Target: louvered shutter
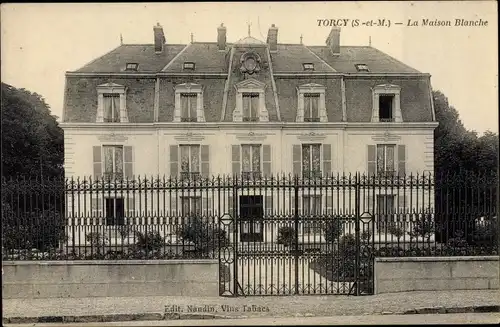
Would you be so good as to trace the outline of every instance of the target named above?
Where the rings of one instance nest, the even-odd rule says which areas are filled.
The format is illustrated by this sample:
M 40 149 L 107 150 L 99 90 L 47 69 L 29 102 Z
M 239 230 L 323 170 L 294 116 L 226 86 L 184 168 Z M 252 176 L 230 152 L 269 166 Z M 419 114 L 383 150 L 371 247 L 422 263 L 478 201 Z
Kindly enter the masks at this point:
M 368 145 L 367 147 L 368 171 L 368 176 L 374 176 L 376 172 L 376 146 L 374 145 Z
M 329 144 L 323 144 L 323 176 L 329 176 L 331 173 L 332 156 L 331 155 L 331 145 Z
M 301 172 L 301 146 L 300 144 L 296 144 L 292 146 L 292 152 L 293 170 L 293 174 L 296 176 L 300 176 Z
M 179 166 L 178 162 L 179 160 L 178 146 L 176 145 L 170 145 L 170 176 L 173 178 L 178 176 L 178 172 Z
M 398 151 L 397 149 L 398 155 L 397 153 L 398 159 L 398 173 L 400 177 L 404 177 L 406 172 L 406 149 L 405 145 L 398 145 Z
M 265 203 L 266 213 L 265 211 L 266 216 L 272 216 L 273 214 L 273 196 L 271 195 L 267 195 L 265 199 Z
M 240 150 L 240 146 L 238 145 L 232 145 L 232 173 L 236 175 L 239 175 L 241 171 L 240 166 L 240 156 L 241 158 Z
M 102 163 L 101 146 L 93 146 L 93 174 L 95 179 L 97 179 L 101 178 L 102 174 Z
M 271 146 L 269 145 L 263 145 L 263 169 L 264 177 L 271 177 Z
M 128 202 L 128 216 L 129 220 L 127 221 L 131 221 L 135 216 L 135 200 L 133 196 L 134 195 L 129 195 Z
M 210 170 L 209 161 L 210 157 L 209 150 L 209 145 L 201 145 L 201 173 L 203 177 L 208 178 L 209 178 Z
M 131 146 L 124 146 L 124 172 L 125 178 L 130 180 L 134 178 L 133 175 L 133 147 Z

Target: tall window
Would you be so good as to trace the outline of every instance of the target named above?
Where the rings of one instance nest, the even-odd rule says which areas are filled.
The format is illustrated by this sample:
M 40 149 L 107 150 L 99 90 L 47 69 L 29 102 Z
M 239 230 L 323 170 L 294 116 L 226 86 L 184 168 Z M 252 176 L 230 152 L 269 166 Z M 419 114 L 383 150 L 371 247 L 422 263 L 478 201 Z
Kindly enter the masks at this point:
M 124 225 L 124 198 L 105 198 L 106 208 L 105 215 L 106 219 L 106 225 Z
M 314 217 L 321 214 L 321 195 L 303 195 L 303 214 L 306 216 L 310 216 Z M 321 233 L 321 227 L 319 222 L 312 220 L 313 221 L 304 220 L 304 225 L 303 230 L 304 234 L 317 234 Z
M 320 95 L 317 93 L 308 93 L 304 94 L 304 121 L 307 122 L 318 122 L 320 121 L 319 112 L 319 105 Z
M 395 145 L 385 145 L 387 144 L 382 145 L 378 144 L 377 147 L 377 163 L 376 171 L 377 169 L 377 174 L 390 177 L 395 174 L 395 167 L 394 163 L 395 155 Z
M 109 93 L 109 94 L 103 94 L 104 116 L 104 122 L 120 122 L 120 95 L 118 94 Z
M 304 178 L 310 178 L 321 177 L 321 157 L 320 153 L 321 145 L 319 144 L 302 144 L 302 173 Z
M 181 179 L 197 179 L 200 175 L 200 160 L 201 162 L 200 155 L 201 155 L 200 150 L 200 145 L 179 145 L 180 151 L 181 161 L 180 163 Z
M 180 99 L 181 103 L 181 121 L 184 122 L 193 122 L 197 121 L 197 94 L 195 93 L 181 93 Z
M 256 178 L 260 178 L 261 170 L 261 145 L 241 145 L 242 155 L 242 177 L 247 179 Z
M 104 156 L 104 178 L 119 179 L 123 178 L 124 158 L 123 146 L 103 146 Z
M 257 93 L 244 93 L 242 97 L 243 105 L 243 121 L 258 121 L 259 119 L 259 94 Z
M 378 221 L 377 223 L 379 228 L 386 228 L 392 220 L 392 214 L 394 213 L 395 197 L 394 195 L 377 195 L 377 207 L 376 212 L 378 217 Z
M 393 111 L 393 107 L 394 95 L 392 94 L 381 94 L 379 97 L 379 121 L 382 122 L 393 122 L 394 120 Z
M 202 200 L 200 196 L 183 196 L 182 198 L 181 196 L 182 214 L 184 216 L 195 216 L 193 215 L 200 216 L 201 212 Z

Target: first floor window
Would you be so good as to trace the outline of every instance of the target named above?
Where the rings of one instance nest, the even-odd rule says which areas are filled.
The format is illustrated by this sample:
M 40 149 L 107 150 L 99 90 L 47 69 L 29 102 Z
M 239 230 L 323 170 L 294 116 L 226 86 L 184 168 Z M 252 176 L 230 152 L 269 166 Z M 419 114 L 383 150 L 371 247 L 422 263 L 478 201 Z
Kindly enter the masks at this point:
M 320 155 L 321 145 L 319 144 L 302 144 L 302 172 L 304 178 L 310 178 L 321 177 L 321 153 Z
M 110 226 L 117 225 L 124 225 L 124 218 L 125 214 L 124 199 L 122 198 L 106 198 L 105 201 L 106 206 L 105 211 L 106 225 Z
M 305 217 L 309 216 L 312 218 L 318 217 L 321 213 L 321 195 L 303 195 L 303 213 Z M 304 234 L 320 234 L 322 229 L 319 222 L 312 220 L 308 222 L 306 217 L 304 221 L 304 226 L 303 230 Z
M 390 145 L 384 144 L 382 145 L 378 144 L 377 147 L 377 158 L 376 165 L 377 165 L 376 169 L 378 174 L 390 177 L 395 174 L 395 145 Z
M 197 94 L 195 93 L 181 93 L 180 97 L 181 105 L 181 121 L 184 122 L 193 122 L 197 121 Z
M 201 154 L 200 149 L 200 145 L 180 145 L 180 160 L 181 158 L 180 164 L 181 178 L 186 179 L 197 178 L 200 174 L 200 156 Z
M 261 145 L 241 145 L 242 155 L 242 168 L 243 178 L 259 178 L 261 170 Z
M 123 146 L 116 146 L 103 146 L 104 156 L 104 177 L 109 178 L 114 178 L 119 179 L 123 178 L 124 156 Z
M 378 224 L 379 228 L 385 228 L 392 220 L 392 216 L 395 212 L 395 195 L 377 195 L 377 203 L 376 213 L 378 217 Z
M 201 214 L 201 210 L 202 200 L 200 196 L 183 196 L 182 198 L 181 196 L 182 214 L 184 216 L 195 216 L 193 215 L 200 216 Z
M 319 103 L 320 95 L 315 93 L 308 93 L 304 94 L 304 121 L 307 122 L 318 122 L 320 121 L 319 112 Z
M 120 95 L 118 94 L 109 93 L 103 95 L 104 117 L 104 122 L 120 122 Z
M 245 93 L 242 95 L 243 107 L 243 121 L 258 121 L 259 119 L 259 114 L 258 116 L 259 108 L 259 94 L 257 93 Z

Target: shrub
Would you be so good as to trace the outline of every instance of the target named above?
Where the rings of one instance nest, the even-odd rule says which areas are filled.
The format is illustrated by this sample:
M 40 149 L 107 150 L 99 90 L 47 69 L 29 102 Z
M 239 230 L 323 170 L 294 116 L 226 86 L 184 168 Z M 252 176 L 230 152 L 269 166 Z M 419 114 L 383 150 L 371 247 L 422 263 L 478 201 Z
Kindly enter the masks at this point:
M 411 231 L 410 235 L 413 237 L 421 237 L 429 239 L 430 237 L 434 232 L 435 228 L 434 219 L 433 219 L 431 214 L 426 214 L 422 215 L 419 215 L 418 219 L 414 222 L 413 230 Z
M 403 236 L 404 236 L 406 231 L 405 230 L 404 228 L 399 226 L 395 223 L 391 223 L 388 228 L 389 233 L 390 233 L 395 236 L 398 240 Z
M 498 232 L 498 217 L 494 217 L 490 220 L 484 225 L 477 226 L 474 232 L 473 237 L 474 244 L 477 245 L 498 248 L 499 235 Z
M 449 239 L 447 243 L 448 246 L 453 247 L 467 247 L 468 245 L 468 243 L 464 237 L 464 235 L 463 231 L 459 230 L 457 231 L 455 231 L 455 235 L 454 237 Z
M 229 240 L 226 231 L 213 224 L 211 224 L 207 221 L 203 221 L 199 216 L 189 218 L 187 223 L 177 232 L 177 236 L 194 244 L 195 252 L 205 255 L 216 250 L 220 247 L 226 246 L 229 242 Z
M 295 245 L 296 243 L 296 235 L 295 230 L 293 227 L 289 226 L 283 226 L 278 229 L 278 235 L 277 242 L 278 244 L 282 244 L 286 247 L 290 246 L 290 247 Z
M 100 256 L 101 256 L 105 245 L 108 244 L 109 238 L 108 240 L 108 236 L 103 233 L 97 232 L 90 232 L 85 235 L 85 238 L 86 242 L 90 243 L 91 249 L 95 251 L 95 255 L 100 257 L 96 259 L 101 259 Z
M 325 240 L 328 242 L 334 242 L 339 240 L 339 238 L 343 231 L 341 222 L 337 219 L 332 220 L 334 221 L 328 221 L 325 226 L 324 231 Z

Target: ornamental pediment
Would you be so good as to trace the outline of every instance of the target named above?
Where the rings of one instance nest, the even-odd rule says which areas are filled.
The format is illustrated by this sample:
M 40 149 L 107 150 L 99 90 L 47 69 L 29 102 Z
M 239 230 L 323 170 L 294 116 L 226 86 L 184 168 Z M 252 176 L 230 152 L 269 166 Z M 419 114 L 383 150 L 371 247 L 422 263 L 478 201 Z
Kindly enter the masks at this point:
M 184 84 L 179 84 L 175 86 L 175 89 L 190 90 L 201 90 L 202 88 L 203 87 L 199 84 L 193 83 L 182 83 Z
M 99 88 L 124 88 L 125 86 L 110 82 L 108 83 L 103 84 L 96 86 Z
M 249 79 L 243 80 L 243 81 L 236 84 L 235 87 L 238 89 L 264 89 L 266 85 L 266 84 L 255 79 L 251 78 Z
M 379 84 L 381 85 L 377 85 L 373 88 L 375 89 L 392 90 L 396 89 L 399 90 L 400 88 L 400 86 L 392 84 Z
M 325 88 L 324 86 L 319 84 L 313 83 L 309 83 L 307 84 L 306 84 L 299 86 L 299 89 L 314 89 L 323 88 L 321 89 Z

